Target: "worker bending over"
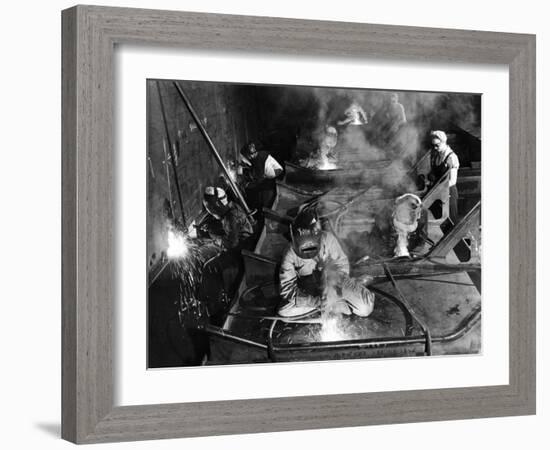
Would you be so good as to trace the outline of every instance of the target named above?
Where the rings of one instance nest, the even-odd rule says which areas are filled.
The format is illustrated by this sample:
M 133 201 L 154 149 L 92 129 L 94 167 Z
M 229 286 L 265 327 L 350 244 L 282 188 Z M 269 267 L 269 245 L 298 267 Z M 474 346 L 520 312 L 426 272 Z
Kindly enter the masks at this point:
M 349 262 L 338 241 L 332 233 L 322 230 L 321 225 L 314 208 L 309 208 L 300 212 L 290 226 L 291 243 L 283 254 L 279 275 L 281 303 L 278 310 L 279 315 L 285 317 L 299 316 L 311 312 L 317 308 L 330 308 L 332 313 L 351 314 L 366 317 L 372 312 L 374 305 L 374 295 L 358 281 L 349 277 Z
M 270 207 L 274 199 L 276 186 L 275 181 L 283 172 L 281 165 L 266 151 L 258 151 L 254 143 L 250 142 L 241 149 L 242 164 L 244 168 L 243 172 L 245 188 L 247 196 L 252 207 L 260 209 L 264 207 Z

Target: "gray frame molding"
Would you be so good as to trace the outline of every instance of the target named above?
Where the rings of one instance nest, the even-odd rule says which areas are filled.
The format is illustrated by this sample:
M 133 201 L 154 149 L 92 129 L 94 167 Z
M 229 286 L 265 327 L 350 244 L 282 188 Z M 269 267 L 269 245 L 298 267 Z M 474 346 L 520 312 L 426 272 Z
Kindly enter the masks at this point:
M 62 437 L 73 442 L 83 443 L 263 432 L 531 414 L 535 412 L 535 39 L 533 35 L 257 17 L 87 6 L 76 6 L 62 12 L 62 259 Z M 114 407 L 113 402 L 113 216 L 113 48 L 118 43 L 150 44 L 191 48 L 355 58 L 378 57 L 413 60 L 501 64 L 509 65 L 510 87 L 510 312 L 509 384 L 497 386 L 230 401 Z

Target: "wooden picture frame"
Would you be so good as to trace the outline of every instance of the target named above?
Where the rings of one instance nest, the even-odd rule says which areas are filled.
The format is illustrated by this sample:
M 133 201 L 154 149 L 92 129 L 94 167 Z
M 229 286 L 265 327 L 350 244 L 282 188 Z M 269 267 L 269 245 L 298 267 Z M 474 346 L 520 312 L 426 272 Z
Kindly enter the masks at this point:
M 78 443 L 85 443 L 262 432 L 533 414 L 535 406 L 535 35 L 519 34 L 225 15 L 88 6 L 76 6 L 62 12 L 62 200 L 63 208 L 62 227 L 62 438 Z M 510 174 L 509 385 L 243 400 L 114 407 L 113 383 L 114 225 L 113 51 L 116 44 L 150 44 L 208 50 L 215 49 L 359 58 L 376 57 L 425 61 L 448 61 L 479 64 L 504 64 L 509 67 L 510 105 Z

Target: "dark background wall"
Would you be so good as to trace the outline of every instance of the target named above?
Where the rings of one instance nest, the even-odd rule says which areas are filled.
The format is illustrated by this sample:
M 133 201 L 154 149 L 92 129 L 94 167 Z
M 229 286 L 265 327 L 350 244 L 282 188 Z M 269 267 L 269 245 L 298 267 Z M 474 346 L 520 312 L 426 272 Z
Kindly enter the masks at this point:
M 180 85 L 188 97 L 224 161 L 236 159 L 240 149 L 246 142 L 257 137 L 258 127 L 255 87 L 245 85 L 199 82 L 179 81 Z M 166 115 L 168 130 L 173 144 L 178 177 L 182 196 L 184 213 L 188 224 L 200 213 L 203 188 L 215 183 L 221 172 L 205 141 L 171 81 L 158 81 Z M 147 200 L 148 230 L 147 256 L 150 268 L 158 260 L 166 247 L 167 222 L 173 212 L 176 219 L 180 220 L 181 213 L 174 182 L 174 176 L 170 162 L 165 129 L 162 117 L 157 80 L 147 80 L 148 119 L 147 150 L 148 162 L 147 166 L 148 196 Z

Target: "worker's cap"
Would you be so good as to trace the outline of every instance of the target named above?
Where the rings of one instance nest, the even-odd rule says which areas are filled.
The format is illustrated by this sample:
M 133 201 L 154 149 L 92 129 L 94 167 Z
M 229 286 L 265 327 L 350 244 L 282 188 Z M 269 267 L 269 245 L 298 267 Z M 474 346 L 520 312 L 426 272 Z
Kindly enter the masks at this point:
M 447 136 L 445 132 L 439 130 L 435 130 L 430 132 L 430 135 L 432 139 L 433 140 L 437 139 L 438 140 L 442 143 L 446 143 L 447 141 Z
M 223 188 L 218 187 L 209 186 L 205 188 L 204 195 L 204 199 L 207 200 L 218 200 L 222 201 L 227 198 L 226 192 L 222 189 Z

